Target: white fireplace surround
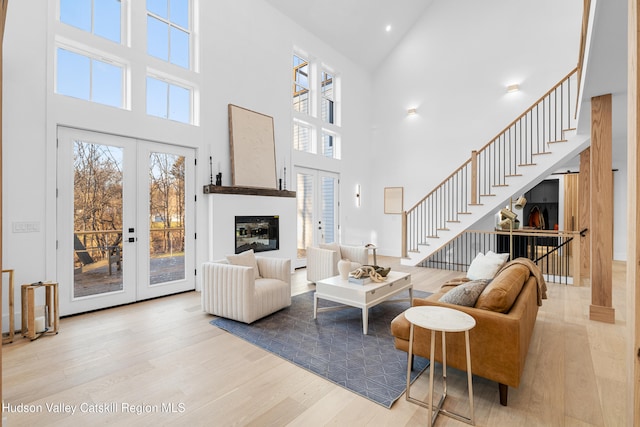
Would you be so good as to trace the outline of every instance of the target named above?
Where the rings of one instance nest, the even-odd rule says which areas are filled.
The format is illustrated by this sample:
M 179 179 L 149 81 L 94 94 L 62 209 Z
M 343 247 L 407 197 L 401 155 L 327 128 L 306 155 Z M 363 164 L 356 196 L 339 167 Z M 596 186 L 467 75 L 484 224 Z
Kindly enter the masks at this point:
M 292 259 L 292 266 L 296 257 L 296 197 L 281 197 L 215 193 L 205 195 L 209 204 L 208 225 L 209 233 L 209 261 L 220 259 L 235 252 L 235 216 L 261 216 L 266 214 L 279 216 L 279 250 L 260 252 L 260 256 Z

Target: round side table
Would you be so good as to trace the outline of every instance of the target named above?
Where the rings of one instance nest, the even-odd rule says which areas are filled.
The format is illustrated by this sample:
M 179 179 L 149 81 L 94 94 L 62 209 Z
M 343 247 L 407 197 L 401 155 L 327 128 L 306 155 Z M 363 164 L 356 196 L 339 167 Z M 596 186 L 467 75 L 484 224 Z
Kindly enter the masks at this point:
M 406 318 L 410 323 L 410 332 L 408 356 L 406 400 L 428 407 L 429 421 L 429 426 L 432 426 L 439 413 L 446 415 L 474 426 L 474 410 L 471 365 L 469 339 L 469 331 L 477 324 L 473 317 L 461 311 L 450 308 L 437 306 L 418 306 L 410 308 L 404 313 Z M 446 373 L 446 341 L 445 332 L 464 332 L 465 336 L 468 388 L 470 411 L 470 418 L 445 410 L 442 406 L 447 396 Z M 429 381 L 429 401 L 426 403 L 410 397 L 410 386 L 411 362 L 413 355 L 414 326 L 431 330 Z M 434 375 L 435 345 L 436 331 L 442 332 L 442 355 L 443 377 L 443 394 L 434 412 L 433 397 Z

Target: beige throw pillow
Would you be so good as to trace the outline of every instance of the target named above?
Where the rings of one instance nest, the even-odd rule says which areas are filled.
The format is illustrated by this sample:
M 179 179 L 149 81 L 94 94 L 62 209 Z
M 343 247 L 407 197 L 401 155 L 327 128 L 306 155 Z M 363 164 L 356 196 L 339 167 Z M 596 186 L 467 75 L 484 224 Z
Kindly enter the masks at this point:
M 235 265 L 250 267 L 254 268 L 254 275 L 255 279 L 261 278 L 253 249 L 251 249 L 246 251 L 239 254 L 226 256 L 227 260 L 230 264 Z

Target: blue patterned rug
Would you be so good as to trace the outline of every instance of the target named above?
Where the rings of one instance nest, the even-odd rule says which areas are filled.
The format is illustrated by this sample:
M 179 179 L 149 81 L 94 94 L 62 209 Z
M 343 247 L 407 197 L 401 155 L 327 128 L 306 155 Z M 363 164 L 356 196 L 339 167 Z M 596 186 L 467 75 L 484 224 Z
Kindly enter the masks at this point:
M 215 318 L 210 323 L 343 387 L 388 408 L 403 394 L 406 388 L 407 354 L 395 348 L 390 330 L 390 323 L 395 316 L 410 307 L 407 301 L 382 303 L 369 310 L 368 336 L 362 334 L 362 310 L 354 308 L 318 313 L 318 318 L 313 320 L 313 291 L 292 297 L 292 305 L 250 325 L 223 318 Z M 427 359 L 415 357 L 413 373 L 413 378 L 429 365 Z M 319 307 L 328 307 L 337 304 L 324 300 L 319 300 Z M 430 294 L 414 290 L 414 297 L 421 298 Z

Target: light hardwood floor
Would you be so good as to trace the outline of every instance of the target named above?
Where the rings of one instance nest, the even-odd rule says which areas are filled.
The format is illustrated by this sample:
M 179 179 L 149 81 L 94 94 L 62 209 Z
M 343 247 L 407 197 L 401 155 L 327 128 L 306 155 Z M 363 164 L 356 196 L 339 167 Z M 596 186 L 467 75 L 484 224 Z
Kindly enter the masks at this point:
M 427 410 L 401 398 L 388 410 L 210 325 L 211 316 L 200 311 L 200 293 L 192 292 L 63 319 L 59 335 L 46 337 L 30 342 L 17 335 L 14 343 L 3 346 L 4 426 L 148 425 L 217 426 L 304 426 L 327 425 L 352 426 L 426 426 Z M 477 377 L 473 378 L 477 426 L 624 426 L 626 379 L 623 355 L 626 334 L 625 315 L 624 264 L 616 263 L 614 267 L 614 289 L 615 325 L 589 321 L 590 288 L 549 284 L 549 297 L 540 308 L 521 385 L 518 389 L 509 388 L 509 407 L 499 406 L 497 385 Z M 434 290 L 445 280 L 463 273 L 400 266 L 397 259 L 381 257 L 379 264 L 411 272 L 416 290 Z M 467 411 L 465 373 L 449 371 L 449 408 L 461 412 Z M 294 272 L 293 294 L 314 289 L 306 281 L 304 269 Z M 429 375 L 423 375 L 412 388 L 412 397 L 424 395 Z M 435 426 L 467 425 L 440 415 Z M 30 413 L 19 413 L 20 405 L 30 405 Z M 66 405 L 76 413 L 55 413 Z

